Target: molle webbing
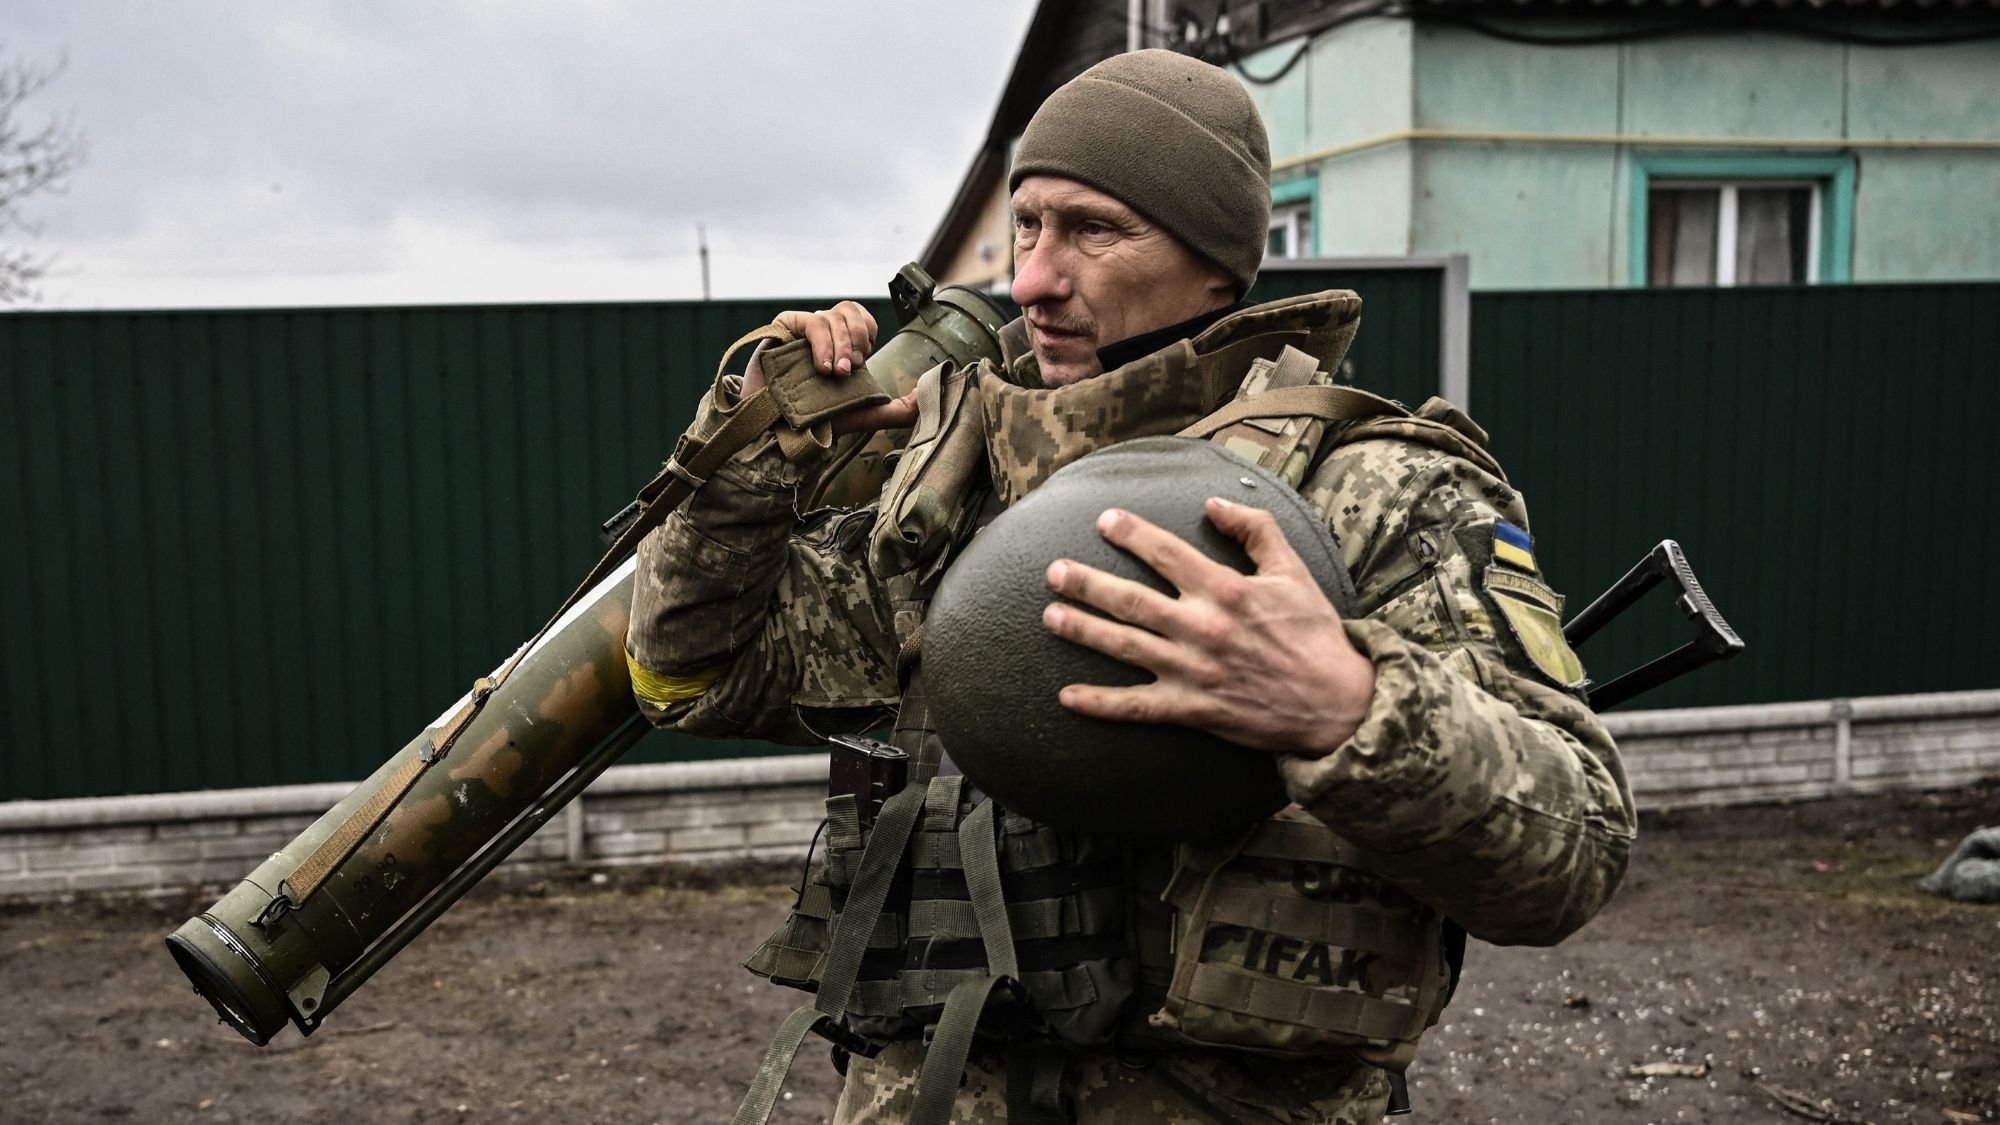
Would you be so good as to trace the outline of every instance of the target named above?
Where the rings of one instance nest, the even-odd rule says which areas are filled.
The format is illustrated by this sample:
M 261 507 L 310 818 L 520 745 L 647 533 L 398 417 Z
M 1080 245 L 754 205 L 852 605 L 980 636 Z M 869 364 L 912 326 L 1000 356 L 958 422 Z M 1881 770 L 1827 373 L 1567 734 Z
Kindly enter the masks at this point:
M 884 802 L 872 837 L 862 852 L 850 888 L 850 908 L 833 920 L 827 951 L 815 971 L 816 1003 L 796 1009 L 782 1024 L 733 1119 L 732 1125 L 764 1125 L 775 1106 L 785 1080 L 807 1033 L 816 1032 L 866 1052 L 868 1044 L 857 1044 L 840 1032 L 848 997 L 858 974 L 866 942 L 889 895 L 890 886 L 904 848 L 923 805 L 924 791 L 911 787 Z M 851 795 L 829 800 L 829 822 L 836 806 L 854 807 Z
M 1114 854 L 1080 855 L 1070 835 L 999 811 L 990 801 L 961 813 L 962 776 L 946 776 L 929 782 L 923 817 L 907 847 L 904 866 L 892 882 L 884 918 L 872 930 L 849 1011 L 863 1031 L 886 1038 L 911 1032 L 930 1022 L 951 987 L 1002 970 L 989 960 L 996 942 L 983 921 L 1004 922 L 1009 938 L 1010 976 L 1017 976 L 1037 1007 L 1054 1016 L 1089 1004 L 1097 991 L 1085 966 L 1123 955 L 1123 865 Z M 841 882 L 849 861 L 835 852 L 831 834 L 824 874 L 835 911 L 849 910 L 849 891 Z
M 1359 867 L 1359 855 L 1327 826 L 1294 809 L 1254 825 L 1234 846 L 1218 849 L 1184 847 L 1180 866 L 1164 893 L 1179 915 L 1172 982 L 1152 1026 L 1196 1043 L 1308 1054 L 1351 1048 L 1386 1066 L 1406 1063 L 1410 1047 L 1435 1018 L 1447 974 L 1442 957 L 1442 924 L 1433 911 Z
M 818 990 L 816 1002 L 786 1022 L 736 1120 L 739 1125 L 760 1124 L 808 1030 L 867 1054 L 876 1043 L 929 1031 L 931 1042 L 919 1081 L 913 1122 L 944 1125 L 977 1030 L 1015 1042 L 1022 1077 L 1009 1104 L 1023 1122 L 1052 1121 L 1061 1054 L 1038 1053 L 1034 1045 L 1104 1042 L 1131 983 L 1117 967 L 1125 959 L 1125 865 L 1118 851 L 1002 811 L 990 800 L 968 806 L 963 777 L 952 774 L 910 786 L 887 803 L 871 829 L 861 824 L 851 795 L 829 799 L 825 858 L 788 922 L 752 957 L 749 967 L 771 979 Z

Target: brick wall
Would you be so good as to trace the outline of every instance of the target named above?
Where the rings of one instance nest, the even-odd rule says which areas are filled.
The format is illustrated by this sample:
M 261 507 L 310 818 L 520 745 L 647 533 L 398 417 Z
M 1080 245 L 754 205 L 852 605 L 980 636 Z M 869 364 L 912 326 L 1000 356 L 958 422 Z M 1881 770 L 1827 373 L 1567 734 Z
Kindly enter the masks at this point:
M 1818 798 L 1848 792 L 1949 787 L 2000 774 L 2000 690 L 1683 711 L 1642 712 L 1608 716 L 1640 807 L 1660 808 Z M 336 784 L 132 797 L 0 803 L 0 900 L 33 900 L 91 891 L 168 892 L 200 884 L 233 884 L 344 796 L 351 786 Z M 614 768 L 517 851 L 510 863 L 608 865 L 800 856 L 818 824 L 826 770 L 824 754 Z

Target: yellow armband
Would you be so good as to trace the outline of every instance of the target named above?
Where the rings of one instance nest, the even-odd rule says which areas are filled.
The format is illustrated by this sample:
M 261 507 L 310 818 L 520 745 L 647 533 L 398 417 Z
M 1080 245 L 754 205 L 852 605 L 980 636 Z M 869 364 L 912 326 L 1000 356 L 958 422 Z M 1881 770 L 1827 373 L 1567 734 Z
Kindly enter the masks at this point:
M 705 693 L 727 668 L 727 663 L 717 665 L 684 677 L 661 675 L 644 667 L 627 651 L 626 660 L 635 697 L 644 703 L 656 708 L 664 708 L 674 703 L 697 697 Z

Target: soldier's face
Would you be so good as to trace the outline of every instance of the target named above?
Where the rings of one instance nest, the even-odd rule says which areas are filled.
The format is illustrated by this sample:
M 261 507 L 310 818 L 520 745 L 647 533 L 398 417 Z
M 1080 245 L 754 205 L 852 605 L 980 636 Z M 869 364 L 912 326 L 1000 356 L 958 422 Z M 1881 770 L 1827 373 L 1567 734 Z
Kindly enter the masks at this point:
M 1015 233 L 1013 297 L 1023 308 L 1041 377 L 1050 386 L 1067 385 L 1102 373 L 1098 349 L 1229 305 L 1234 299 L 1234 284 L 1218 267 L 1195 254 L 1172 235 L 1110 195 L 1065 178 L 1037 175 L 1022 180 L 1011 199 Z

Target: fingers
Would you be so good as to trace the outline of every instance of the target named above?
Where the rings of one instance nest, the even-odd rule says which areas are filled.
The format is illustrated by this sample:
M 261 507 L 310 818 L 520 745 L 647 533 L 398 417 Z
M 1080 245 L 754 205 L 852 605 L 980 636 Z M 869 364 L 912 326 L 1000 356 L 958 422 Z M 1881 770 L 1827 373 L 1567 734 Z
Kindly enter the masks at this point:
M 833 352 L 832 331 L 825 314 L 792 310 L 779 313 L 774 322 L 797 336 L 805 338 L 809 344 L 815 368 L 822 373 L 832 372 Z
M 1209 559 L 1181 538 L 1138 516 L 1112 507 L 1098 517 L 1097 530 L 1109 542 L 1133 554 L 1183 592 L 1214 581 L 1224 575 L 1234 575 L 1235 571 Z
M 833 311 L 841 313 L 848 326 L 850 336 L 856 346 L 855 366 L 859 366 L 873 349 L 878 325 L 871 313 L 863 305 L 851 300 L 838 303 Z
M 1158 631 L 1166 629 L 1175 604 L 1173 599 L 1146 585 L 1068 559 L 1059 559 L 1050 564 L 1045 576 L 1048 584 L 1056 593 L 1109 614 L 1123 622 Z
M 854 301 L 843 301 L 832 308 L 811 313 L 795 310 L 779 313 L 774 322 L 808 341 L 816 369 L 823 374 L 847 375 L 860 368 L 873 347 L 877 328 L 875 320 L 865 307 Z
M 1289 543 L 1271 512 L 1219 498 L 1210 498 L 1206 503 L 1205 512 L 1212 523 L 1220 530 L 1243 544 L 1259 575 L 1288 577 L 1309 574 L 1303 561 Z
M 857 353 L 852 340 L 852 336 L 847 319 L 836 310 L 825 314 L 830 330 L 830 356 L 833 371 L 843 375 L 850 373 L 858 363 L 855 358 Z M 823 372 L 828 369 L 823 363 L 820 368 Z
M 1178 669 L 1182 663 L 1180 647 L 1157 634 L 1093 614 L 1072 606 L 1053 603 L 1044 608 L 1043 625 L 1053 634 L 1067 641 L 1087 647 L 1118 660 L 1161 675 Z
M 878 406 L 858 407 L 839 414 L 831 421 L 834 434 L 842 434 L 914 427 L 918 416 L 915 390 L 913 390 L 901 398 Z
M 1083 684 L 1067 685 L 1060 690 L 1058 700 L 1061 705 L 1082 715 L 1107 721 L 1168 723 L 1205 729 L 1214 719 L 1213 708 L 1201 695 L 1158 682 L 1128 687 L 1111 687 Z

